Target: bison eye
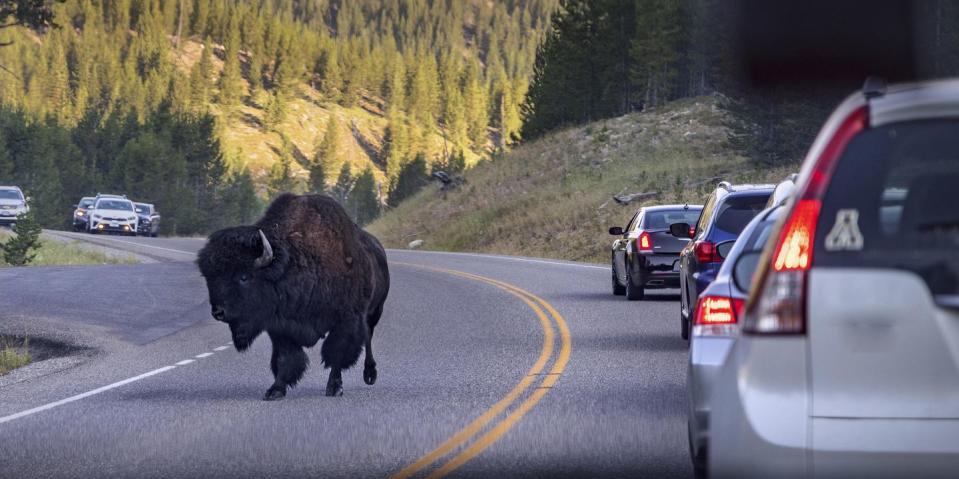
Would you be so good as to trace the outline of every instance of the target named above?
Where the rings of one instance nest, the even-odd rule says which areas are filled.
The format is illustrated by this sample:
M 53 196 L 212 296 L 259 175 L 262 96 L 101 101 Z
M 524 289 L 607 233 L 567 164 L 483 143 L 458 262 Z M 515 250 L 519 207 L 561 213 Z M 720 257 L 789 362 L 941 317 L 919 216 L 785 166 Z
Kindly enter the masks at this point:
M 248 274 L 245 273 L 240 275 L 239 280 L 240 283 L 247 283 L 249 280 L 250 279 Z

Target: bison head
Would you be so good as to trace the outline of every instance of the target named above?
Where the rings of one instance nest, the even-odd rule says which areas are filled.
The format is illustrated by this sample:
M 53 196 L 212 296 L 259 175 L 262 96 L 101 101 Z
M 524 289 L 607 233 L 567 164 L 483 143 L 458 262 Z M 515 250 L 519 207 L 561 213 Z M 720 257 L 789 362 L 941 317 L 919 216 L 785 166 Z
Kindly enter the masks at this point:
M 277 313 L 280 299 L 276 285 L 285 270 L 287 256 L 283 247 L 277 240 L 270 241 L 263 231 L 254 226 L 242 226 L 220 230 L 212 234 L 198 255 L 197 264 L 207 283 L 212 314 L 215 319 L 229 324 L 235 348 L 242 351 L 248 348 L 255 338 L 264 330 L 265 326 Z

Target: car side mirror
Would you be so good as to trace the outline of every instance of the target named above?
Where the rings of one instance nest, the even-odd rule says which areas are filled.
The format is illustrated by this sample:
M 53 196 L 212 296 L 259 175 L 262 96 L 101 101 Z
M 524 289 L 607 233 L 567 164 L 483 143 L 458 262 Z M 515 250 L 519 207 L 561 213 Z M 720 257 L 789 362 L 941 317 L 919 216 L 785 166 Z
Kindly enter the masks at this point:
M 727 240 L 716 245 L 716 251 L 719 257 L 725 259 L 733 247 L 736 240 Z
M 624 234 L 623 229 L 622 227 L 616 226 L 614 227 L 609 228 L 609 234 L 612 235 L 617 236 L 621 236 Z
M 750 289 L 753 276 L 757 268 L 761 255 L 761 251 L 746 251 L 738 256 L 734 265 L 733 264 L 732 278 L 737 288 L 742 291 L 749 291 Z
M 669 226 L 669 231 L 672 236 L 679 238 L 690 238 L 692 237 L 690 224 L 686 223 L 674 223 Z

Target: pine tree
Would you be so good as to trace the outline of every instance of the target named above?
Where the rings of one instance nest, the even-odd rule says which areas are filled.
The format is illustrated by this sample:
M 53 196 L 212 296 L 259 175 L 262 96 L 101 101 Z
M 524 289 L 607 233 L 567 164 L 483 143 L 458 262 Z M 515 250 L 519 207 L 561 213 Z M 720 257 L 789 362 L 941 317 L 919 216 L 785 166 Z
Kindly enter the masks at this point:
M 218 100 L 221 105 L 229 111 L 236 106 L 240 99 L 242 92 L 242 78 L 240 70 L 240 65 L 239 52 L 240 42 L 239 21 L 236 15 L 230 15 L 226 36 L 225 47 L 225 57 L 223 70 L 218 83 L 219 91 Z
M 283 95 L 279 91 L 275 91 L 269 94 L 269 98 L 264 112 L 263 123 L 265 129 L 269 131 L 276 131 L 285 119 L 287 106 Z
M 212 46 L 208 37 L 204 42 L 203 47 L 199 61 L 193 67 L 190 74 L 190 81 L 191 101 L 194 109 L 199 109 L 204 107 L 208 102 L 210 98 L 211 77 L 213 73 L 212 53 Z
M 340 168 L 342 160 L 339 154 L 339 122 L 336 116 L 331 115 L 328 120 L 324 134 L 321 141 L 316 149 L 315 157 L 321 162 L 325 171 L 336 171 Z
M 336 102 L 340 101 L 340 96 L 343 86 L 343 80 L 341 68 L 339 64 L 336 47 L 333 47 L 326 51 L 322 58 L 322 62 L 318 68 L 320 74 L 322 78 L 321 85 L 321 91 L 326 99 L 331 102 Z
M 351 192 L 347 200 L 347 210 L 352 216 L 355 222 L 361 226 L 367 224 L 373 220 L 379 215 L 380 205 L 374 174 L 371 168 L 367 167 L 356 179 Z
M 466 70 L 464 81 L 464 101 L 469 129 L 469 137 L 474 148 L 479 149 L 485 148 L 488 139 L 489 109 L 488 100 L 484 86 L 482 85 L 478 66 L 472 63 Z
M 410 149 L 410 132 L 405 117 L 399 112 L 389 114 L 387 130 L 384 136 L 384 151 L 380 152 L 386 163 L 386 173 L 388 178 L 395 180 L 408 156 Z
M 342 205 L 346 206 L 352 190 L 353 188 L 354 180 L 351 173 L 350 167 L 348 163 L 343 163 L 335 184 L 331 192 L 332 196 Z
M 399 205 L 402 201 L 412 196 L 424 187 L 429 183 L 428 166 L 424 154 L 419 154 L 411 161 L 404 165 L 394 181 L 393 181 L 389 197 L 389 205 L 394 207 Z
M 42 228 L 31 211 L 17 216 L 16 224 L 13 228 L 14 236 L 0 245 L 0 250 L 3 254 L 3 258 L 6 263 L 13 266 L 24 266 L 34 260 L 36 256 L 36 251 L 40 246 L 40 235 Z

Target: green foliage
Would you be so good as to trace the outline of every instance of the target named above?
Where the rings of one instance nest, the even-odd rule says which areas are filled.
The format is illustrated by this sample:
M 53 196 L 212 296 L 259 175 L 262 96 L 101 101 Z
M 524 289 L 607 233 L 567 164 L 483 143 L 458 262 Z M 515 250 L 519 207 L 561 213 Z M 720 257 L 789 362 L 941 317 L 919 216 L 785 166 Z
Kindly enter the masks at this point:
M 396 207 L 404 200 L 412 196 L 429 183 L 428 168 L 425 156 L 419 153 L 412 161 L 403 166 L 393 184 L 390 192 L 388 204 L 392 207 Z
M 279 159 L 270 170 L 268 187 L 271 198 L 275 198 L 281 194 L 288 192 L 300 194 L 306 191 L 305 186 L 294 170 L 293 146 L 289 139 L 284 137 Z
M 349 164 L 344 163 L 341 168 L 335 184 L 330 194 L 342 205 L 346 206 L 354 185 L 354 179 L 352 176 Z
M 31 210 L 17 216 L 17 221 L 13 229 L 15 235 L 0 245 L 0 250 L 3 254 L 3 260 L 8 264 L 14 266 L 24 266 L 33 261 L 36 255 L 36 251 L 40 246 L 40 241 L 39 237 L 42 230 L 41 226 L 37 222 Z
M 347 210 L 352 216 L 355 222 L 361 226 L 369 223 L 379 216 L 380 206 L 378 191 L 372 169 L 367 168 L 356 178 L 351 192 L 345 205 Z

